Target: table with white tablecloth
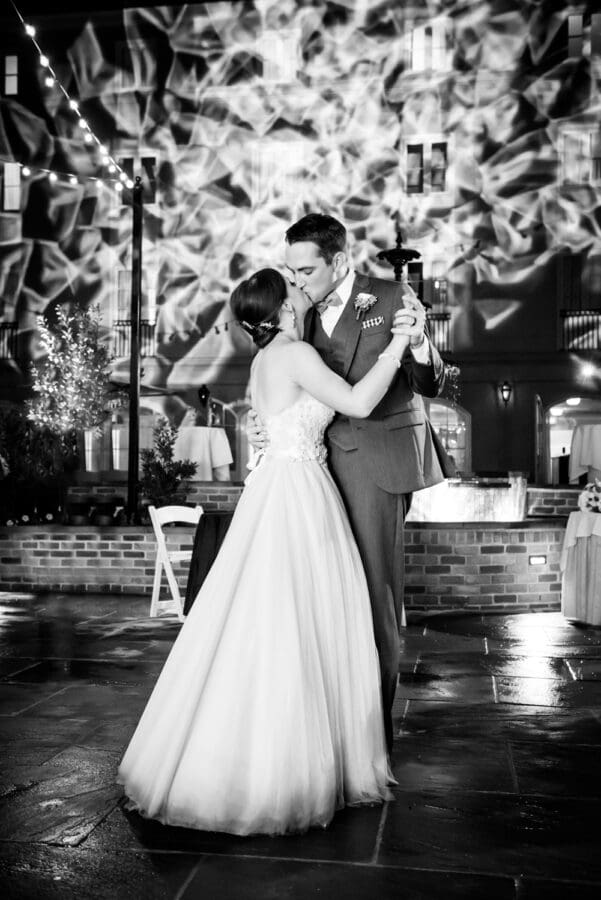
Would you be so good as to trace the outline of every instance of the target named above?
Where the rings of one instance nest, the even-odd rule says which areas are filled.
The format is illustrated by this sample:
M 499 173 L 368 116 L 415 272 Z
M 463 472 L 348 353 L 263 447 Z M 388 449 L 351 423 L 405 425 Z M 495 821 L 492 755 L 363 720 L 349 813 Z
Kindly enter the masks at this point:
M 567 618 L 594 625 L 601 625 L 601 514 L 590 512 L 572 512 L 569 517 L 564 540 L 560 564 L 562 572 L 562 585 L 561 612 Z
M 578 424 L 574 429 L 571 443 L 569 469 L 569 479 L 571 483 L 577 482 L 581 475 L 586 474 L 590 482 L 594 477 L 601 478 L 601 423 L 590 423 L 586 424 Z
M 197 470 L 192 480 L 205 481 L 230 481 L 230 465 L 234 462 L 230 446 L 225 430 L 221 428 L 197 426 L 181 426 L 174 445 L 174 459 L 179 460 L 187 459 L 197 463 Z

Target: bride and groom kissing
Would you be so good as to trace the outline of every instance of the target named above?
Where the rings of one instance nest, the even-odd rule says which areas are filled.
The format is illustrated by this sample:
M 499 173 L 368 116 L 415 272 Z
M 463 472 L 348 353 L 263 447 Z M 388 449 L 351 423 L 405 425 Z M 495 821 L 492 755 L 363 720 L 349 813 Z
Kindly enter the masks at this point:
M 437 397 L 444 383 L 444 363 L 427 335 L 424 308 L 409 285 L 356 274 L 348 255 L 346 229 L 329 215 L 308 214 L 286 230 L 286 278 L 274 269 L 262 269 L 240 284 L 232 294 L 233 313 L 259 349 L 251 365 L 251 397 L 256 419 L 248 434 L 262 459 L 249 475 L 222 547 L 176 640 L 121 763 L 118 774 L 131 808 L 169 824 L 238 834 L 299 832 L 316 825 L 326 826 L 341 806 L 380 802 L 391 797 L 392 706 L 397 682 L 403 609 L 403 530 L 413 491 L 439 483 L 452 469 L 426 415 L 422 396 Z

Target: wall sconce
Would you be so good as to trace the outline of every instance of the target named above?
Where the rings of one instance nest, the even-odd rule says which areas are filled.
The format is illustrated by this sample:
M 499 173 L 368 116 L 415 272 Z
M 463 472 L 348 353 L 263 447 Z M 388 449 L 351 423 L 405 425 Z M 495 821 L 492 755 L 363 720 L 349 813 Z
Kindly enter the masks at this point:
M 499 386 L 499 392 L 502 400 L 505 406 L 507 406 L 512 394 L 513 389 L 511 384 L 506 380 L 501 384 Z

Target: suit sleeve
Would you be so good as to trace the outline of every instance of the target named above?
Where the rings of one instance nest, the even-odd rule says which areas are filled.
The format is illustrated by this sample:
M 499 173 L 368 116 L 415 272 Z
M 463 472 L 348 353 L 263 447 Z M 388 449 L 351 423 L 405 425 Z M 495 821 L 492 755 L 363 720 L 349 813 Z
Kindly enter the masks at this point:
M 405 355 L 402 364 L 412 391 L 423 396 L 433 398 L 438 396 L 443 392 L 445 381 L 445 365 L 438 351 L 428 338 L 430 346 L 430 364 L 419 364 L 408 349 Z

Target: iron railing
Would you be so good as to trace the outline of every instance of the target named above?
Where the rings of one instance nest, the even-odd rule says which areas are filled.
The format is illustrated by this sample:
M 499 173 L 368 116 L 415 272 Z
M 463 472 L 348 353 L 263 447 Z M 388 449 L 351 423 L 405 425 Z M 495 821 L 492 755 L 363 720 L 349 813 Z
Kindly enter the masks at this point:
M 113 324 L 113 342 L 112 351 L 117 358 L 124 358 L 129 357 L 131 345 L 131 320 L 123 319 L 118 319 Z M 140 340 L 140 353 L 141 357 L 149 357 L 154 356 L 156 351 L 155 324 L 143 319 L 141 323 Z
M 560 310 L 560 350 L 601 350 L 601 310 Z
M 440 353 L 452 352 L 450 336 L 450 313 L 435 313 L 427 310 L 426 317 L 427 317 L 428 329 L 433 343 Z
M 0 359 L 14 359 L 17 354 L 17 323 L 0 323 Z

